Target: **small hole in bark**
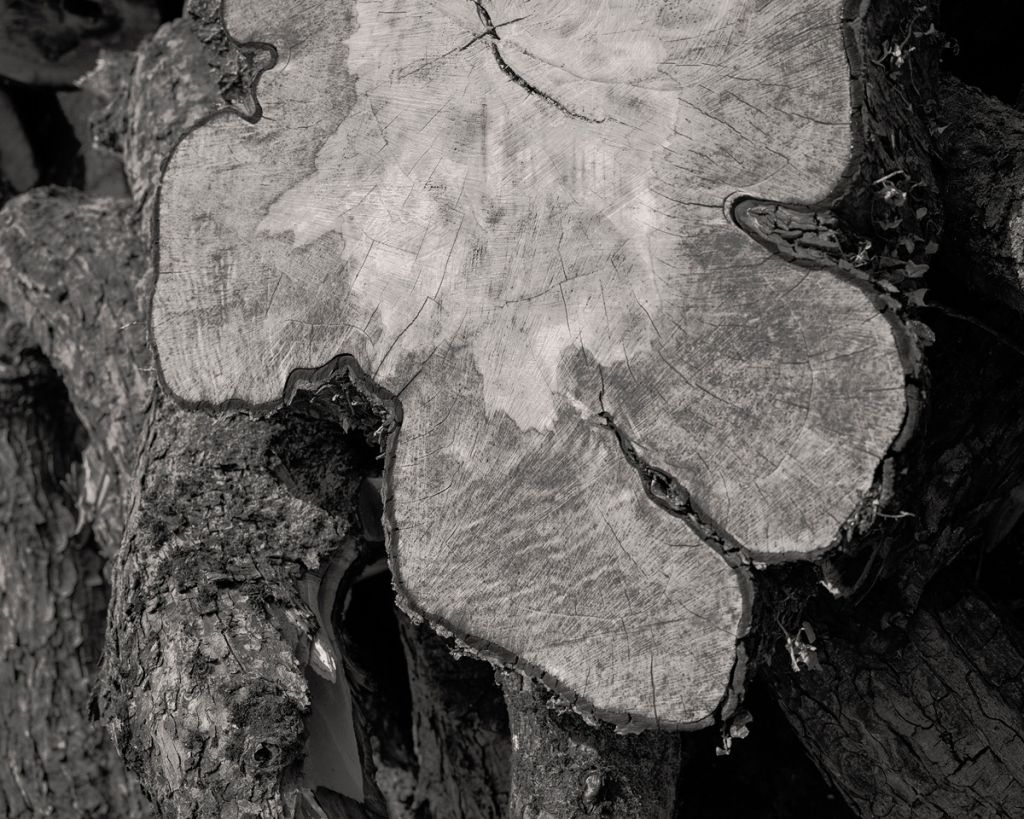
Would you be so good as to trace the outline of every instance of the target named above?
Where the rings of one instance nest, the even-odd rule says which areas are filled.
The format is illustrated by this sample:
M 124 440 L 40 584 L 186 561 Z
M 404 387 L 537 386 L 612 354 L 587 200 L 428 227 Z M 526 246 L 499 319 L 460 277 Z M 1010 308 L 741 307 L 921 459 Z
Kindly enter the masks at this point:
M 262 767 L 272 762 L 276 755 L 272 747 L 262 743 L 256 747 L 253 753 L 253 759 L 256 764 Z

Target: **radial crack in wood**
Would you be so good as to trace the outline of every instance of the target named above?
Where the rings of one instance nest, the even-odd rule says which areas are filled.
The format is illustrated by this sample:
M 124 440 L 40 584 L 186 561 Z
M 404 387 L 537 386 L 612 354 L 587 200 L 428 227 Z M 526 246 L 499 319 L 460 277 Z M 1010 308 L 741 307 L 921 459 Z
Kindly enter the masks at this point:
M 820 202 L 841 186 L 857 153 L 842 0 L 750 0 L 581 4 L 470 0 L 288 4 L 259 0 L 224 0 L 224 21 L 235 40 L 273 44 L 278 61 L 259 78 L 257 118 L 217 115 L 182 139 L 164 172 L 159 210 L 159 267 L 151 329 L 166 386 L 190 404 L 273 409 L 294 371 L 350 355 L 352 372 L 388 400 L 400 431 L 390 437 L 387 488 L 388 543 L 405 606 L 490 657 L 536 674 L 586 709 L 641 725 L 700 727 L 728 704 L 749 618 L 751 583 L 742 561 L 811 558 L 825 551 L 868 493 L 906 414 L 904 371 L 889 319 L 849 280 L 789 265 L 740 231 L 728 215 L 739 194 L 770 201 Z M 698 535 L 637 480 L 637 463 L 702 512 Z

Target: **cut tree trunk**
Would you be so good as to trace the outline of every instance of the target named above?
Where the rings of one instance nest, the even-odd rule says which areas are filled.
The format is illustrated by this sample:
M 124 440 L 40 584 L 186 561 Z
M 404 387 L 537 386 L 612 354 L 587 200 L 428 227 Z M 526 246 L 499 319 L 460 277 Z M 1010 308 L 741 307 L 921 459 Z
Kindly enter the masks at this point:
M 816 605 L 811 611 L 822 674 L 792 671 L 781 656 L 769 678 L 813 758 L 863 816 L 1011 816 L 1020 813 L 1020 697 L 1014 685 L 1021 661 L 1019 628 L 994 612 L 972 587 L 992 553 L 1017 547 L 1022 510 L 1024 431 L 1018 407 L 1024 398 L 1024 357 L 1017 342 L 1021 326 L 1014 215 L 1021 199 L 1015 154 L 1020 137 L 1017 111 L 950 79 L 934 121 L 939 129 L 945 212 L 949 222 L 925 307 L 938 340 L 926 353 L 931 371 L 929 429 L 916 455 L 917 477 L 904 481 L 904 506 L 865 540 L 870 560 L 861 563 L 852 588 L 859 607 Z M 932 600 L 917 610 L 939 572 L 959 559 L 951 573 L 957 576 L 953 597 L 969 588 L 963 600 Z
M 1018 800 L 1019 659 L 1007 629 L 974 599 L 916 609 L 936 571 L 968 548 L 992 548 L 1020 519 L 1016 425 L 1003 419 L 1009 391 L 989 409 L 922 389 L 922 276 L 937 228 L 925 129 L 912 107 L 929 94 L 928 24 L 907 5 L 736 2 L 670 11 L 630 8 L 630 28 L 606 8 L 579 14 L 575 30 L 533 4 L 453 2 L 447 16 L 363 3 L 295 9 L 256 0 L 226 0 L 231 34 L 263 43 L 250 55 L 218 29 L 216 3 L 194 1 L 205 52 L 182 21 L 161 30 L 132 60 L 101 65 L 86 87 L 111 86 L 106 121 L 144 224 L 133 223 L 129 204 L 42 191 L 14 201 L 2 218 L 0 296 L 54 365 L 87 434 L 80 484 L 56 488 L 37 455 L 67 431 L 18 425 L 11 440 L 40 440 L 8 461 L 24 485 L 41 487 L 55 520 L 49 554 L 84 543 L 66 531 L 72 509 L 98 544 L 80 549 L 85 575 L 128 534 L 116 563 L 101 703 L 123 754 L 164 816 L 375 816 L 408 807 L 419 816 L 670 816 L 689 741 L 654 729 L 718 725 L 727 738 L 750 655 L 763 660 L 815 580 L 862 603 L 860 614 L 820 627 L 814 647 L 824 675 L 771 672 L 810 753 L 863 815 L 1015 815 Z M 467 671 L 419 624 L 402 624 L 413 699 L 414 782 L 404 806 L 378 794 L 364 721 L 373 717 L 346 655 L 344 600 L 375 555 L 355 519 L 363 432 L 386 441 L 387 541 L 402 606 L 469 652 L 501 665 L 513 735 L 497 713 L 476 714 L 470 683 L 492 694 L 488 671 Z M 970 216 L 989 185 L 998 192 L 987 237 L 1014 242 L 1015 174 L 1005 142 L 988 155 L 977 137 L 944 180 Z M 167 170 L 160 198 L 159 269 L 151 328 L 168 394 L 153 384 L 142 303 L 152 283 L 145 252 L 162 160 L 190 125 Z M 117 769 L 97 754 L 99 801 L 131 809 Z M 226 54 L 220 84 L 249 122 L 221 113 L 207 63 Z M 925 445 L 909 437 L 925 409 L 935 409 Z M 979 634 L 1000 651 L 979 661 L 968 646 Z M 81 697 L 47 703 L 71 710 L 88 736 Z M 908 709 L 919 709 L 940 731 L 906 727 Z M 928 698 L 915 680 L 968 695 Z M 1013 284 L 1013 247 L 993 279 Z M 217 414 L 185 413 L 173 399 L 210 405 Z M 954 476 L 956 462 L 986 466 L 983 476 Z M 53 605 L 77 621 L 77 592 Z M 39 573 L 19 562 L 18 595 Z M 79 693 L 92 681 L 88 667 L 65 686 Z M 1000 381 L 982 366 L 971 385 Z M 977 122 L 1015 122 L 1002 110 Z
M 880 50 L 879 27 L 841 2 L 707 3 L 682 9 L 660 4 L 574 15 L 521 3 L 449 2 L 443 14 L 402 4 L 284 5 L 263 0 L 227 0 L 222 13 L 233 38 L 273 45 L 279 60 L 259 78 L 255 116 L 217 115 L 190 132 L 175 149 L 163 178 L 159 214 L 159 271 L 151 319 L 162 379 L 174 396 L 190 405 L 269 412 L 287 402 L 296 378 L 336 360 L 389 414 L 385 497 L 389 549 L 401 604 L 480 655 L 538 677 L 584 711 L 621 726 L 699 728 L 733 712 L 744 673 L 754 563 L 816 559 L 841 540 L 847 524 L 890 495 L 885 466 L 916 417 L 917 344 L 893 300 L 846 261 L 845 272 L 800 269 L 742 234 L 730 212 L 743 198 L 827 207 L 837 197 L 870 198 L 887 107 L 864 90 L 865 54 Z M 886 202 L 908 199 L 906 178 L 887 175 Z M 896 74 L 903 64 L 891 50 L 879 61 Z M 917 148 L 910 122 L 906 153 Z

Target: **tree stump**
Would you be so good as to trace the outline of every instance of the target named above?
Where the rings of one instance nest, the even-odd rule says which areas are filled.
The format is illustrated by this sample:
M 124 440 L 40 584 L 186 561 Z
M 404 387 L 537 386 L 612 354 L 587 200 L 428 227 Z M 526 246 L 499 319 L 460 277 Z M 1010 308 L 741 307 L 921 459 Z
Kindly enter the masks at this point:
M 744 233 L 733 220 L 734 205 L 752 199 L 826 209 L 857 175 L 864 151 L 857 43 L 840 1 L 795 0 L 583 5 L 469 0 L 294 5 L 263 0 L 224 0 L 223 18 L 233 38 L 273 50 L 277 61 L 259 77 L 254 117 L 217 114 L 186 135 L 166 165 L 158 211 L 159 267 L 150 320 L 162 378 L 171 393 L 189 405 L 271 412 L 297 389 L 341 368 L 388 409 L 385 522 L 400 604 L 484 657 L 537 676 L 575 705 L 623 727 L 698 728 L 732 712 L 742 677 L 753 595 L 751 565 L 820 558 L 868 501 L 884 500 L 883 465 L 911 415 L 906 390 L 908 335 L 880 297 L 852 275 L 791 265 Z

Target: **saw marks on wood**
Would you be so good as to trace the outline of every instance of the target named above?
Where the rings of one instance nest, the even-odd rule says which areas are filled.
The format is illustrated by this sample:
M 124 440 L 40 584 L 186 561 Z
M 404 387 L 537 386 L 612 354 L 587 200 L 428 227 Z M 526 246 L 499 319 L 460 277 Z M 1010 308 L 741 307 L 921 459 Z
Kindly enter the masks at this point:
M 859 289 L 827 272 L 795 268 L 774 257 L 730 223 L 727 204 L 737 194 L 808 203 L 824 199 L 840 182 L 852 155 L 850 83 L 838 0 L 536 2 L 388 0 L 334 3 L 225 0 L 225 22 L 236 40 L 273 44 L 278 61 L 258 82 L 262 119 L 216 116 L 182 140 L 165 171 L 159 214 L 160 273 L 153 302 L 152 331 L 168 388 L 189 403 L 275 406 L 291 372 L 350 354 L 368 377 L 400 400 L 404 417 L 388 475 L 390 548 L 409 605 L 492 656 L 533 670 L 595 709 L 661 725 L 704 725 L 724 698 L 749 613 L 749 580 L 685 524 L 653 503 L 619 445 L 617 430 L 645 464 L 673 477 L 733 546 L 765 560 L 809 556 L 827 547 L 867 490 L 905 415 L 904 375 L 890 325 Z

